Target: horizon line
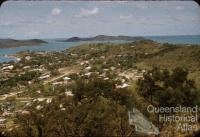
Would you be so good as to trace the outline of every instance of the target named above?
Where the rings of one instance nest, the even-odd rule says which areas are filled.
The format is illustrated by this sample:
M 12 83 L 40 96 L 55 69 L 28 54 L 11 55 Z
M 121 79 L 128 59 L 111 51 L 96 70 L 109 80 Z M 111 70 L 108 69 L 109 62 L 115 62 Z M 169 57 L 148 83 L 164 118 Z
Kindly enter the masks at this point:
M 89 38 L 99 36 L 103 35 L 101 36 L 121 36 L 136 37 L 166 37 L 181 36 L 200 36 L 200 34 L 190 34 L 176 35 L 113 35 L 99 34 L 100 35 L 86 36 L 78 36 L 64 37 L 59 37 L 55 38 L 57 37 L 53 38 L 54 37 L 50 38 L 41 38 L 43 37 L 39 38 L 38 37 L 28 38 L 19 38 L 5 37 L 0 37 L 0 39 L 8 39 L 19 40 L 23 40 L 38 39 L 66 39 L 75 37 L 84 38 Z

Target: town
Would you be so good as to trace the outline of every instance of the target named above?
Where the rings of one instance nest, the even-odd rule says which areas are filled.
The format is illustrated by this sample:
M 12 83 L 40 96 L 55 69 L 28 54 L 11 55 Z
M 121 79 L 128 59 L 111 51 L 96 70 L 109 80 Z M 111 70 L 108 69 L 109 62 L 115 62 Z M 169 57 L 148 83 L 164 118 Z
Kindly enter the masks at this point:
M 41 102 L 46 101 L 46 103 L 50 103 L 55 94 L 54 90 L 60 86 L 66 86 L 71 83 L 79 77 L 83 77 L 87 78 L 93 75 L 96 75 L 106 81 L 112 78 L 118 83 L 115 88 L 127 88 L 131 82 L 135 81 L 142 77 L 145 70 L 129 69 L 122 64 L 113 61 L 114 64 L 104 61 L 106 57 L 105 57 L 104 53 L 100 54 L 99 51 L 104 52 L 106 47 L 101 48 L 97 48 L 98 44 L 95 46 L 91 44 L 91 53 L 87 54 L 83 53 L 78 53 L 72 51 L 64 52 L 22 52 L 15 55 L 18 59 L 18 62 L 2 63 L 0 71 L 1 79 L 1 91 L 0 95 L 1 111 L 1 115 L 0 119 L 1 123 L 1 128 L 11 125 L 10 130 L 13 126 L 12 122 L 17 113 L 30 113 L 26 110 L 26 106 L 30 106 L 34 102 Z M 124 58 L 133 57 L 128 55 L 124 54 L 118 54 L 113 58 Z M 73 92 L 65 90 L 66 96 L 73 96 Z M 37 104 L 36 109 L 40 109 L 43 107 Z M 91 54 L 99 54 L 99 55 L 94 58 Z M 127 60 L 123 59 L 121 63 L 123 63 Z M 50 89 L 45 89 L 48 87 Z
M 18 60 L 0 64 L 0 109 L 0 129 L 3 133 L 14 132 L 19 126 L 18 119 L 19 115 L 25 116 L 29 116 L 35 111 L 44 111 L 48 105 L 52 106 L 52 103 L 59 102 L 58 98 L 67 98 L 67 101 L 77 97 L 80 106 L 81 100 L 86 101 L 95 95 L 92 94 L 99 94 L 104 97 L 109 98 L 113 98 L 123 102 L 128 106 L 130 105 L 129 99 L 124 98 L 129 98 L 133 99 L 131 93 L 127 92 L 133 92 L 135 101 L 130 102 L 145 107 L 149 102 L 154 103 L 152 99 L 144 101 L 146 96 L 143 97 L 134 90 L 140 90 L 140 88 L 135 86 L 140 84 L 141 80 L 145 80 L 146 76 L 154 66 L 154 64 L 150 65 L 145 64 L 145 60 L 148 60 L 148 64 L 150 58 L 155 59 L 159 62 L 164 56 L 162 51 L 171 51 L 183 49 L 182 47 L 166 44 L 162 44 L 149 40 L 142 40 L 129 43 L 120 44 L 106 43 L 97 43 L 85 44 L 74 47 L 58 52 L 48 52 L 39 51 L 41 52 L 26 51 L 20 52 L 14 55 Z M 68 111 L 65 103 L 61 102 L 57 104 L 57 109 L 62 112 Z M 89 91 L 91 88 L 98 93 L 76 93 L 77 88 L 80 88 L 80 92 L 83 90 Z M 107 93 L 103 93 L 106 91 L 97 91 L 102 88 L 110 91 Z M 91 81 L 94 83 L 89 86 L 87 82 Z M 166 68 L 160 62 L 159 67 Z M 78 84 L 83 84 L 82 87 L 78 87 Z M 96 88 L 90 87 L 97 84 Z M 126 93 L 129 95 L 120 95 Z M 145 109 L 141 107 L 141 111 Z M 87 96 L 87 99 L 83 99 Z M 184 46 L 183 51 L 186 46 Z

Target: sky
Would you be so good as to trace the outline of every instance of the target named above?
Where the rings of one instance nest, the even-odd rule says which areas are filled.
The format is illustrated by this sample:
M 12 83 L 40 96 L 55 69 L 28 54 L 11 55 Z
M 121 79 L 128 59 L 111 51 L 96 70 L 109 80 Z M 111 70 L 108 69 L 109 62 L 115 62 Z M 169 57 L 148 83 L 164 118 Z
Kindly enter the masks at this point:
M 174 35 L 200 35 L 200 7 L 195 2 L 191 1 L 140 1 L 132 2 L 128 1 L 120 2 L 103 1 L 99 2 L 89 2 L 73 1 L 69 2 L 63 1 L 62 2 L 56 1 L 30 2 L 24 1 L 9 1 L 4 3 L 0 9 L 0 38 L 30 39 L 35 38 L 67 38 L 75 36 L 84 37 L 89 37 L 99 35 L 108 35 L 147 36 Z

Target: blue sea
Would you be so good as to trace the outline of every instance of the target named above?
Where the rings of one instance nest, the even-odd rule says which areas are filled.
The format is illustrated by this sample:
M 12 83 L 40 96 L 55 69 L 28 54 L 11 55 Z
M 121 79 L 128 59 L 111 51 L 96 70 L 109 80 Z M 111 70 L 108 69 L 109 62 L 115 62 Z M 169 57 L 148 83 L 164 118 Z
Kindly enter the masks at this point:
M 153 40 L 159 42 L 164 43 L 179 44 L 196 44 L 200 45 L 200 35 L 187 35 L 183 36 L 146 36 L 145 38 Z
M 39 46 L 26 46 L 13 48 L 5 49 L 0 49 L 0 62 L 8 62 L 16 59 L 13 58 L 4 57 L 6 56 L 4 55 L 9 55 L 17 53 L 17 52 L 30 50 L 31 51 L 61 51 L 66 49 L 72 47 L 79 45 L 86 42 L 60 42 L 52 39 L 50 40 L 44 40 L 48 42 L 47 44 L 42 44 Z M 146 36 L 145 38 L 153 40 L 159 42 L 164 43 L 181 44 L 199 44 L 200 46 L 200 35 L 194 35 L 190 36 Z M 115 41 L 115 43 L 119 43 L 119 42 L 120 41 Z M 122 43 L 126 41 L 121 41 L 120 43 Z

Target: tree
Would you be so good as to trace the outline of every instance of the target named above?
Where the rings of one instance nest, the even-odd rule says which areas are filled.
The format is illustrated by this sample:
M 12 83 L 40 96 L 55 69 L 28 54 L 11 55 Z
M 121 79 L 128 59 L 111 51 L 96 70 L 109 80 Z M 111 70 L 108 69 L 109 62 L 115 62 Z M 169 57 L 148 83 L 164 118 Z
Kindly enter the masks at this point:
M 9 136 L 15 136 L 13 135 L 18 134 L 24 137 L 57 137 L 80 136 L 86 136 L 90 137 L 97 136 L 119 136 L 124 137 L 129 135 L 134 132 L 134 128 L 129 125 L 128 120 L 128 115 L 127 111 L 129 107 L 132 107 L 132 99 L 131 92 L 127 89 L 115 89 L 115 82 L 111 80 L 112 81 L 106 81 L 94 77 L 87 80 L 78 80 L 70 86 L 68 90 L 72 90 L 74 96 L 67 96 L 61 93 L 54 98 L 50 104 L 38 102 L 33 103 L 31 107 L 25 108 L 31 113 L 26 115 L 20 114 L 18 115 L 17 128 L 12 131 L 14 133 Z M 42 104 L 43 108 L 38 111 L 35 107 Z
M 138 80 L 137 84 L 139 93 L 148 100 L 149 100 L 151 104 L 162 106 L 173 106 L 180 105 L 189 106 L 198 105 L 200 100 L 199 97 L 199 92 L 195 86 L 195 82 L 192 80 L 188 79 L 188 71 L 184 69 L 180 68 L 175 68 L 171 73 L 167 70 L 161 70 L 157 68 L 155 68 L 150 71 L 149 71 L 143 75 L 144 79 L 142 79 Z

